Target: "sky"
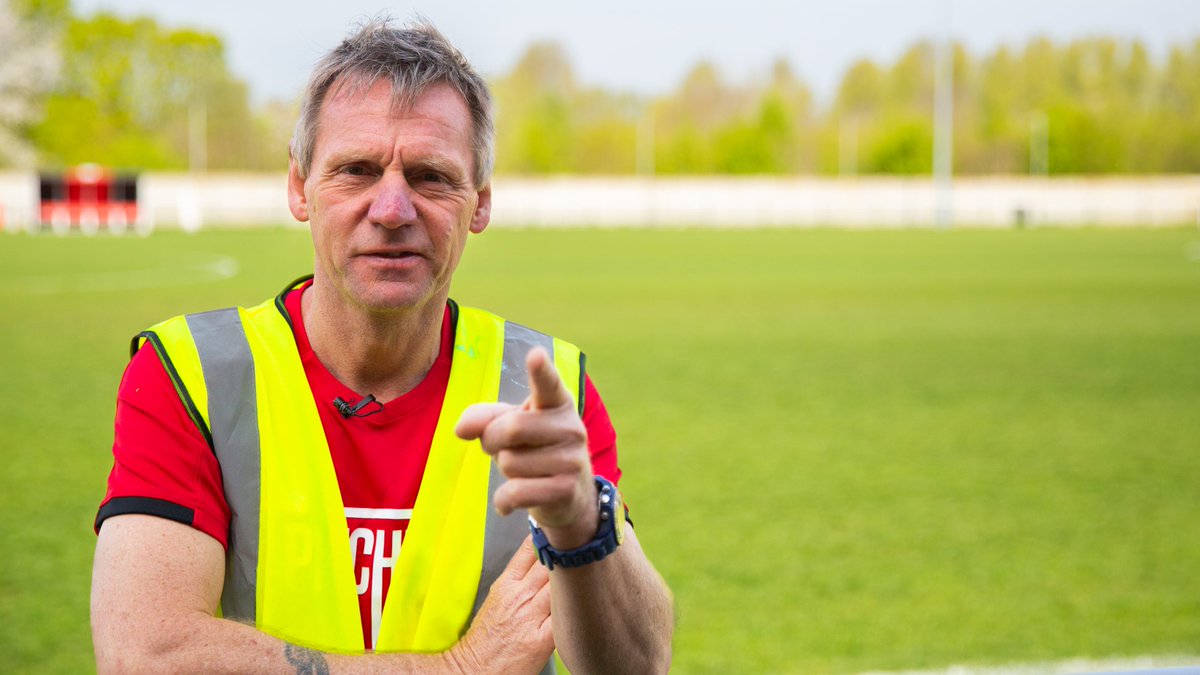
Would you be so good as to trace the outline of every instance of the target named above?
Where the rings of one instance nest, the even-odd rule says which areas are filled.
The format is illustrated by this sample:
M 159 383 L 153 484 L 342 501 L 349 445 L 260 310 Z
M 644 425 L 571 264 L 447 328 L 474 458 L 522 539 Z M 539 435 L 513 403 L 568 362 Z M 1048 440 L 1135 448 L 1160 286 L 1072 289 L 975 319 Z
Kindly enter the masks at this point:
M 74 10 L 85 15 L 103 9 L 125 16 L 148 14 L 168 26 L 202 28 L 223 37 L 232 71 L 250 84 L 255 101 L 296 98 L 315 59 L 338 43 L 359 20 L 383 12 L 403 21 L 420 13 L 434 22 L 467 56 L 485 77 L 506 73 L 533 41 L 554 40 L 566 49 L 579 82 L 639 94 L 666 93 L 678 85 L 690 68 L 703 59 L 713 62 L 732 81 L 764 73 L 777 58 L 784 57 L 821 100 L 829 100 L 845 70 L 858 58 L 890 63 L 916 40 L 950 34 L 979 56 L 1001 44 L 1018 45 L 1039 34 L 1062 40 L 1102 34 L 1141 40 L 1161 59 L 1171 45 L 1200 39 L 1200 0 L 738 0 L 714 4 L 696 0 L 606 0 L 602 2 L 574 2 L 570 0 L 452 0 L 380 3 L 361 0 L 268 2 L 249 0 L 73 0 Z

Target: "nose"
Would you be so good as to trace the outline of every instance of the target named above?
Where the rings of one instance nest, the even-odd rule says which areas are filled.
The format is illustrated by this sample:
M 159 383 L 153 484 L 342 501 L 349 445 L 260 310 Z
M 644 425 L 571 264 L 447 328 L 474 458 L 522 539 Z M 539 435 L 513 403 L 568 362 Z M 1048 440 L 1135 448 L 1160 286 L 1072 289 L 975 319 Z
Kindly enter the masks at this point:
M 413 200 L 413 192 L 403 175 L 386 174 L 379 182 L 367 214 L 370 222 L 390 228 L 397 228 L 415 222 L 417 215 Z

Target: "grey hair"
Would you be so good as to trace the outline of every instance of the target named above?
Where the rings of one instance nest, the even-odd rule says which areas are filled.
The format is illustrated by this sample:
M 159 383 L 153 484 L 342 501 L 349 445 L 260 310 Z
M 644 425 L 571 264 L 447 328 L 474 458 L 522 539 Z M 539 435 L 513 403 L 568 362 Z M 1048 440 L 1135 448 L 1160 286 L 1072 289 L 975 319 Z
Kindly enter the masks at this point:
M 475 189 L 482 189 L 490 178 L 494 161 L 494 129 L 492 99 L 486 84 L 463 55 L 430 23 L 422 18 L 401 28 L 392 27 L 390 17 L 377 17 L 367 21 L 355 32 L 317 62 L 305 90 L 291 148 L 301 178 L 306 178 L 310 170 L 316 137 L 319 130 L 319 114 L 324 101 L 334 88 L 353 95 L 367 90 L 381 80 L 391 81 L 392 105 L 400 109 L 410 107 L 428 87 L 442 83 L 448 84 L 458 92 L 467 106 L 472 122 L 471 134 Z

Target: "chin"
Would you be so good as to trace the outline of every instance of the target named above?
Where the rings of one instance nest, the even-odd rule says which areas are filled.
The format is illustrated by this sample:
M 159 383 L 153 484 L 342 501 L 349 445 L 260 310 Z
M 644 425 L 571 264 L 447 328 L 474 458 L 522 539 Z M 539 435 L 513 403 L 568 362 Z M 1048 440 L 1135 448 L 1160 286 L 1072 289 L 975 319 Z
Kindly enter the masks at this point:
M 409 310 L 423 306 L 433 299 L 433 294 L 428 287 L 414 284 L 410 281 L 392 281 L 376 280 L 365 284 L 349 284 L 344 293 L 348 300 L 366 310 L 380 312 L 392 312 Z

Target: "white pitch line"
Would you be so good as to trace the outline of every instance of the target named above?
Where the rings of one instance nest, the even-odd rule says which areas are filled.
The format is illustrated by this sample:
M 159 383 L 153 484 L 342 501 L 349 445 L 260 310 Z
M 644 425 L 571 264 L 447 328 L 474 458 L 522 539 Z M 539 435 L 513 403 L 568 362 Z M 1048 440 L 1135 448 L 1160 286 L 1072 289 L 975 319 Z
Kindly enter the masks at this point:
M 165 267 L 119 270 L 105 272 L 41 275 L 17 278 L 4 285 L 0 285 L 0 294 L 31 296 L 139 290 L 215 282 L 235 277 L 239 272 L 239 265 L 235 259 L 226 255 L 218 255 L 199 262 Z
M 1171 675 L 1181 672 L 1200 674 L 1200 655 L 1144 655 L 1109 659 L 1090 659 L 1080 658 L 1058 661 L 1035 662 L 985 666 L 971 665 L 953 665 L 943 669 L 895 671 L 870 671 L 859 675 L 1060 675 L 1090 673 L 1108 673 L 1168 668 L 1173 669 Z

